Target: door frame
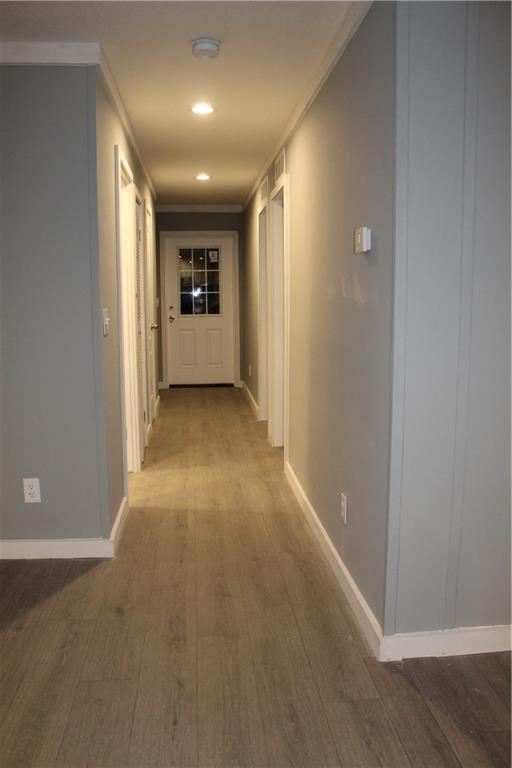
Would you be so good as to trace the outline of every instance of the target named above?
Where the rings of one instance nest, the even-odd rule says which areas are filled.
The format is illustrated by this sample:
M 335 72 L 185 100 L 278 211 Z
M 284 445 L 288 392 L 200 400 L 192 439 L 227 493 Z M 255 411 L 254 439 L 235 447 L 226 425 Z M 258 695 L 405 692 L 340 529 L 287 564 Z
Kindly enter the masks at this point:
M 269 375 L 268 364 L 269 360 L 268 343 L 268 270 L 269 238 L 270 223 L 269 218 L 269 205 L 268 198 L 264 199 L 257 208 L 257 245 L 258 267 L 258 400 L 257 419 L 263 421 L 268 419 L 268 405 Z M 264 215 L 265 231 L 263 240 L 261 236 L 261 219 Z
M 145 201 L 135 185 L 136 239 L 138 235 L 137 224 L 137 214 L 139 205 L 140 223 L 140 256 L 141 260 L 140 269 L 140 287 L 141 324 L 142 328 L 141 339 L 142 348 L 141 353 L 142 370 L 141 374 L 142 388 L 142 393 L 137 393 L 142 400 L 143 412 L 143 424 L 139 424 L 139 431 L 142 435 L 142 440 L 139 439 L 140 460 L 143 464 L 145 448 L 148 444 L 149 409 L 148 404 L 148 377 L 147 354 L 146 325 L 146 269 L 147 263 Z M 136 289 L 136 263 L 135 265 L 135 328 L 136 332 L 137 317 L 136 312 L 137 308 Z M 137 371 L 137 381 L 139 384 L 138 371 Z M 135 254 L 136 259 L 137 241 L 136 243 Z
M 182 231 L 167 230 L 160 232 L 160 294 L 162 345 L 162 386 L 167 389 L 170 385 L 168 374 L 168 329 L 163 310 L 169 303 L 165 294 L 166 288 L 165 243 L 167 239 L 193 239 L 199 237 L 231 239 L 233 252 L 233 296 L 234 328 L 233 340 L 234 346 L 234 387 L 241 387 L 240 352 L 240 294 L 239 271 L 239 245 L 238 232 L 231 230 L 188 230 Z
M 290 295 L 290 188 L 289 175 L 283 172 L 272 190 L 268 207 L 269 212 L 268 261 L 267 275 L 268 283 L 268 304 L 267 308 L 268 340 L 268 438 L 272 447 L 284 447 L 284 459 L 286 464 L 289 457 L 289 399 Z M 276 197 L 282 193 L 283 198 L 282 213 L 282 236 L 276 229 Z M 277 294 L 275 288 L 279 273 L 275 268 L 276 259 L 282 259 L 282 290 L 277 285 Z M 276 359 L 282 359 L 282 398 L 275 395 L 279 387 L 280 369 L 275 363 Z
M 156 283 L 155 238 L 154 217 L 150 201 L 143 199 L 144 209 L 146 260 L 145 284 L 146 312 L 146 355 L 147 377 L 147 400 L 148 416 L 146 444 L 148 444 L 152 429 L 152 425 L 157 415 L 158 382 L 157 363 L 157 351 L 156 334 L 158 330 L 158 323 L 156 303 Z
M 136 228 L 135 189 L 134 176 L 130 166 L 119 145 L 115 145 L 115 192 L 116 256 L 118 312 L 120 387 L 124 493 L 128 495 L 128 472 L 138 472 L 141 468 L 140 456 L 141 452 L 138 419 L 138 390 L 136 356 L 135 246 Z M 131 186 L 131 193 L 129 198 L 122 194 L 124 186 Z M 126 244 L 126 233 L 131 230 L 131 239 Z

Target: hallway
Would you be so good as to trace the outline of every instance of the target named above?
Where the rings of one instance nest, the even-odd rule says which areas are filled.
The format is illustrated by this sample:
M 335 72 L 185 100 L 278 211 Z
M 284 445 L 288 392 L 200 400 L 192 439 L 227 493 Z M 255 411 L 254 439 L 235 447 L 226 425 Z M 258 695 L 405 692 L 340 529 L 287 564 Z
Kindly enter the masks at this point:
M 503 766 L 508 764 L 509 654 L 423 660 L 384 666 L 371 659 L 335 582 L 282 475 L 282 452 L 269 448 L 262 423 L 256 423 L 241 391 L 227 387 L 166 390 L 143 472 L 131 478 L 131 509 L 118 557 L 111 561 L 5 561 L 0 563 L 2 654 L 0 700 L 2 768 L 101 768 L 271 766 L 323 767 L 332 766 Z

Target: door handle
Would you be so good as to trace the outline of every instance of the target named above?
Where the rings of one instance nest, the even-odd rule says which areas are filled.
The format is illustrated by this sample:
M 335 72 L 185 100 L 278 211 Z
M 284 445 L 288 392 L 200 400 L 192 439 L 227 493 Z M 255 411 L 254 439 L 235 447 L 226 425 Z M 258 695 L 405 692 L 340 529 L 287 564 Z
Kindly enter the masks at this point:
M 175 318 L 175 316 L 171 314 L 170 316 L 169 314 L 169 321 L 170 323 L 174 322 Z
M 158 330 L 158 326 L 159 327 L 157 323 L 153 323 L 152 325 L 151 323 L 150 329 L 153 330 Z

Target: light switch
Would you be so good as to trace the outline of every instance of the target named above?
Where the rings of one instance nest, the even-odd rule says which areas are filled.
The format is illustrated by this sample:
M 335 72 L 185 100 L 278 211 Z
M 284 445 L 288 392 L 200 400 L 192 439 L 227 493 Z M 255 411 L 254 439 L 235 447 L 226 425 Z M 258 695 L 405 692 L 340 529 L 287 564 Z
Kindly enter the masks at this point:
M 104 337 L 108 336 L 110 328 L 110 324 L 111 320 L 109 310 L 108 308 L 103 308 L 102 310 L 103 326 L 103 335 Z
M 361 227 L 354 230 L 354 253 L 358 254 L 361 253 L 365 253 L 371 250 L 371 229 L 367 227 Z

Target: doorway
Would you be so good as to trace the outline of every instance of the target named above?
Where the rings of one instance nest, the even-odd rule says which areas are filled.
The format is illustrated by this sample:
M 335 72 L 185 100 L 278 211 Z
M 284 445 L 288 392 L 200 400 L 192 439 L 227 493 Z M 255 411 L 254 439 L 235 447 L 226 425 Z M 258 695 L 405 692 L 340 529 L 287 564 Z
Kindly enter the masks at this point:
M 237 233 L 229 232 L 163 232 L 161 236 L 162 334 L 163 366 L 166 385 L 240 384 L 238 248 Z
M 267 296 L 267 217 L 268 219 L 266 203 L 258 213 L 258 420 L 267 420 L 268 416 L 268 356 L 267 333 L 267 309 L 268 305 Z
M 289 279 L 289 222 L 289 184 L 287 174 L 282 174 L 272 192 L 270 200 L 270 227 L 269 236 L 270 248 L 268 264 L 268 431 L 269 443 L 274 447 L 284 447 L 286 460 L 288 425 L 288 335 Z

